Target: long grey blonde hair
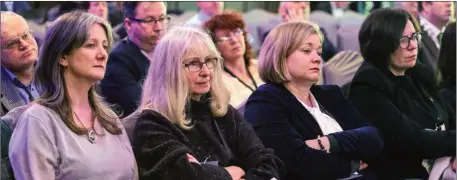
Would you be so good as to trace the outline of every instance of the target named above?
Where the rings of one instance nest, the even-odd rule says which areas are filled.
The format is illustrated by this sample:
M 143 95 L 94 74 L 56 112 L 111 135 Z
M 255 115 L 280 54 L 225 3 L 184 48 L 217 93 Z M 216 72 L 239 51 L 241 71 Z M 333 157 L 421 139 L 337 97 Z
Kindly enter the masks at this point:
M 225 115 L 227 111 L 230 96 L 222 81 L 222 58 L 209 35 L 202 30 L 195 28 L 183 26 L 175 26 L 160 40 L 155 49 L 147 77 L 144 82 L 142 98 L 139 110 L 151 109 L 160 113 L 170 121 L 183 129 L 190 129 L 189 120 L 190 117 L 186 116 L 186 104 L 190 99 L 189 85 L 187 79 L 183 60 L 187 54 L 197 52 L 208 51 L 214 56 L 218 58 L 217 65 L 212 69 L 214 72 L 213 76 L 210 80 L 210 106 L 212 114 L 217 117 Z
M 71 130 L 77 134 L 83 134 L 88 130 L 78 127 L 73 118 L 73 113 L 64 75 L 64 67 L 58 62 L 62 57 L 70 54 L 76 49 L 80 48 L 89 36 L 89 29 L 96 24 L 101 25 L 106 34 L 108 42 L 108 52 L 112 47 L 112 30 L 110 24 L 104 20 L 94 15 L 80 11 L 74 11 L 62 15 L 57 19 L 53 23 L 46 33 L 44 45 L 42 45 L 39 59 L 36 71 L 35 78 L 39 91 L 43 93 L 36 101 L 37 103 L 54 110 L 59 114 L 64 122 Z M 89 89 L 88 96 L 89 102 L 95 116 L 98 120 L 102 127 L 112 134 L 118 134 L 123 133 L 117 124 L 117 117 L 109 108 L 109 107 L 95 91 L 95 84 Z

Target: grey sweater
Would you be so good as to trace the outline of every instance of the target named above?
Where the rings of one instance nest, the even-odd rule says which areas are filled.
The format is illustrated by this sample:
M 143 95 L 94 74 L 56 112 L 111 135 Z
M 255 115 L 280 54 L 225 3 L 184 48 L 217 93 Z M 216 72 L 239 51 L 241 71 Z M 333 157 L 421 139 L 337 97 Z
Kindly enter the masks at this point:
M 60 180 L 132 180 L 136 177 L 135 159 L 133 155 L 131 146 L 123 126 L 121 135 L 113 135 L 105 130 L 103 136 L 99 135 L 94 144 L 90 143 L 85 135 L 77 135 L 68 128 L 57 114 L 53 110 L 37 104 L 33 104 L 23 113 L 16 126 L 13 132 L 9 147 L 9 155 L 16 180 L 51 180 L 53 179 Z M 97 132 L 100 133 L 100 125 L 96 123 Z

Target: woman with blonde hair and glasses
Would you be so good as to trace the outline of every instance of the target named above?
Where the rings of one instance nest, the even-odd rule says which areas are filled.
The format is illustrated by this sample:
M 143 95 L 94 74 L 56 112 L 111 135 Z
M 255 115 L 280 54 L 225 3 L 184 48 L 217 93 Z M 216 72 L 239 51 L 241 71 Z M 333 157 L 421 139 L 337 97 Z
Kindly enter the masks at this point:
M 229 103 L 229 95 L 222 81 L 222 59 L 208 34 L 196 28 L 176 26 L 158 43 L 151 61 L 151 65 L 146 79 L 144 83 L 142 99 L 139 110 L 140 114 L 135 126 L 133 138 L 133 149 L 138 163 L 140 179 L 231 179 L 238 180 L 243 179 L 268 180 L 279 177 L 283 170 L 283 163 L 273 154 L 272 150 L 265 149 L 250 126 Z
M 302 21 L 292 21 L 280 25 L 271 31 L 267 37 L 261 49 L 259 57 L 259 68 L 260 76 L 267 83 L 258 88 L 248 99 L 245 110 L 245 119 L 252 124 L 265 147 L 274 149 L 277 156 L 283 160 L 288 170 L 286 180 L 317 179 L 338 179 L 363 175 L 363 179 L 371 179 L 371 173 L 366 170 L 366 162 L 380 152 L 383 147 L 382 139 L 377 129 L 355 109 L 350 102 L 346 100 L 339 87 L 335 85 L 316 85 L 322 68 L 322 60 L 321 56 L 323 37 L 317 25 Z
M 135 159 L 128 138 L 118 118 L 95 92 L 95 84 L 104 77 L 108 53 L 112 46 L 111 27 L 106 21 L 96 16 L 83 12 L 77 11 L 64 14 L 57 19 L 46 33 L 46 40 L 42 47 L 35 75 L 35 79 L 42 95 L 27 108 L 20 118 L 11 138 L 9 150 L 9 155 L 16 179 L 64 180 L 71 179 L 100 179 L 121 180 L 132 179 L 136 178 Z

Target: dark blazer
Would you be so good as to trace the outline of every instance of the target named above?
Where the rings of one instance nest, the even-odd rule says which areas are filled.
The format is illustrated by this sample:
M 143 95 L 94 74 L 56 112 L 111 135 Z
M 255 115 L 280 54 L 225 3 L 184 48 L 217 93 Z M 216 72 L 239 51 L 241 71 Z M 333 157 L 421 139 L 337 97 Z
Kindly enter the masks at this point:
M 101 81 L 100 86 L 102 94 L 109 103 L 117 105 L 114 110 L 119 114 L 122 113 L 122 117 L 127 116 L 133 112 L 137 108 L 141 98 L 143 81 L 147 74 L 150 63 L 149 59 L 140 51 L 139 47 L 127 38 L 121 41 L 113 50 L 108 57 L 107 70 L 104 79 Z
M 242 168 L 245 172 L 244 180 L 269 180 L 274 177 L 277 179 L 286 172 L 283 163 L 275 156 L 273 151 L 264 147 L 251 127 L 231 105 L 224 117 L 214 118 L 210 110 L 208 101 L 204 102 L 191 101 L 191 113 L 187 113 L 192 119 L 193 127 L 189 130 L 184 130 L 173 124 L 166 118 L 157 112 L 150 110 L 144 110 L 141 114 L 136 125 L 134 132 L 133 149 L 138 165 L 140 179 L 155 180 L 195 180 L 199 179 L 218 180 L 232 180 L 231 176 L 223 167 L 236 166 Z M 186 154 L 189 154 L 196 158 L 201 164 L 193 163 L 189 162 Z M 218 161 L 220 166 L 203 163 L 205 162 Z M 219 131 L 215 128 L 219 126 Z
M 434 131 L 436 124 L 440 122 L 435 116 L 431 115 L 432 110 L 427 110 L 425 105 L 421 105 L 421 102 L 429 102 L 440 106 L 443 113 L 439 114 L 447 129 L 455 129 L 455 115 L 449 109 L 439 98 L 433 73 L 429 69 L 419 62 L 416 63 L 416 66 L 406 71 L 406 75 L 400 78 L 410 79 L 410 81 L 400 81 L 404 83 L 397 84 L 399 77 L 394 76 L 387 68 L 379 69 L 374 66 L 370 63 L 365 61 L 361 66 L 355 75 L 349 88 L 349 96 L 353 103 L 366 118 L 370 119 L 373 123 L 380 131 L 384 138 L 385 147 L 382 153 L 372 161 L 369 168 L 379 175 L 381 179 L 391 180 L 411 178 L 415 178 L 428 179 L 428 174 L 422 164 L 423 159 L 430 159 L 446 156 L 455 156 L 456 148 L 456 135 L 455 130 L 449 131 Z M 424 92 L 430 96 L 423 96 Z M 412 84 L 406 87 L 405 84 Z M 420 90 L 419 85 L 424 91 Z
M 363 118 L 352 105 L 343 95 L 339 87 L 335 85 L 328 86 L 312 86 L 311 92 L 323 108 L 337 121 L 344 131 L 330 134 L 337 139 L 339 146 L 339 152 L 328 154 L 324 151 L 312 149 L 306 145 L 305 140 L 316 139 L 318 135 L 322 136 L 323 134 L 319 126 L 314 118 L 303 105 L 299 102 L 295 96 L 282 85 L 276 84 L 265 84 L 256 89 L 248 100 L 245 109 L 245 119 L 252 124 L 255 131 L 266 147 L 274 149 L 276 154 L 285 164 L 288 170 L 287 180 L 314 179 L 337 179 L 351 176 L 351 160 L 361 160 L 366 161 L 380 152 L 383 146 L 382 139 L 376 128 L 372 127 L 370 122 Z
M 15 86 L 4 69 L 2 66 L 1 71 L 1 95 L 0 99 L 1 105 L 0 112 L 0 116 L 4 116 L 7 113 L 14 108 L 25 105 L 25 103 L 20 94 L 15 87 Z
M 437 71 L 437 63 L 439 54 L 439 50 L 435 43 L 431 38 L 426 31 L 422 31 L 422 38 L 421 43 L 418 54 L 418 61 L 419 61 L 425 65 L 433 71 Z M 421 29 L 423 29 L 422 26 Z
M 13 12 L 18 13 L 16 14 L 21 14 L 25 12 L 26 11 L 31 10 L 32 8 L 29 4 L 28 2 L 24 1 L 14 1 L 13 6 Z M 0 5 L 1 9 L 1 11 L 10 11 L 7 8 L 6 4 L 2 1 Z

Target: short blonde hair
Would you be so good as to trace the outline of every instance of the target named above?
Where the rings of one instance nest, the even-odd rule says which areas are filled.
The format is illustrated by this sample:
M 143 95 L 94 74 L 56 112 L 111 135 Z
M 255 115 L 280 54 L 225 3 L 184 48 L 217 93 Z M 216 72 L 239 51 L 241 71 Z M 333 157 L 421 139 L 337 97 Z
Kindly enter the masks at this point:
M 141 103 L 139 110 L 151 109 L 158 112 L 174 124 L 178 125 L 181 129 L 190 129 L 190 117 L 185 114 L 185 108 L 190 99 L 189 85 L 187 79 L 183 63 L 185 56 L 189 53 L 202 52 L 204 48 L 220 60 L 213 69 L 214 73 L 210 81 L 211 87 L 209 92 L 211 96 L 210 103 L 210 107 L 213 115 L 217 117 L 225 115 L 227 111 L 230 97 L 229 92 L 224 85 L 222 81 L 222 58 L 209 35 L 201 29 L 183 26 L 175 26 L 160 40 L 155 49 L 152 58 L 148 74 L 144 83 Z
M 320 38 L 322 44 L 323 40 L 323 36 L 319 29 L 318 25 L 305 21 L 292 21 L 290 22 L 282 23 L 271 31 L 266 38 L 262 46 L 260 51 L 258 60 L 259 68 L 259 73 L 262 80 L 267 83 L 274 83 L 278 84 L 290 81 L 291 77 L 286 66 L 286 59 L 296 50 L 301 46 L 302 42 L 306 40 L 310 35 L 317 34 Z

